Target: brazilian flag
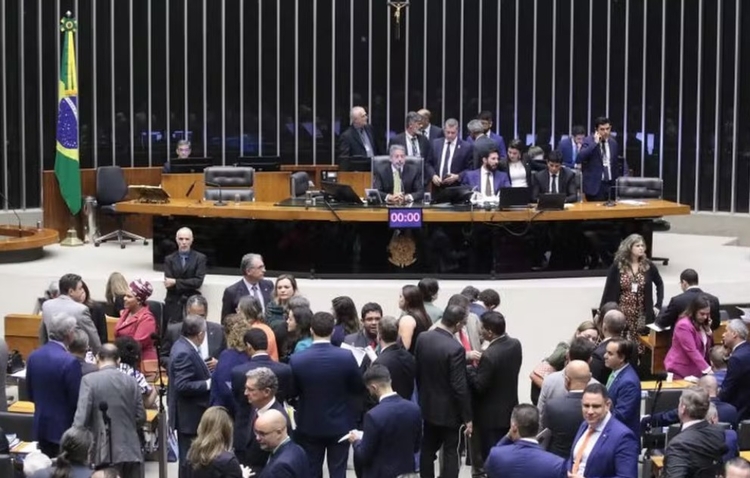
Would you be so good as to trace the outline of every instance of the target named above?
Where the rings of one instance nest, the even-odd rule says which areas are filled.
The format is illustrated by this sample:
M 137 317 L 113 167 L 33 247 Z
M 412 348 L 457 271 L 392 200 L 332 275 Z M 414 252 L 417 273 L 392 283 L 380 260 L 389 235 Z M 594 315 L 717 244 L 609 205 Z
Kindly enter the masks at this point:
M 74 216 L 81 210 L 82 201 L 78 138 L 77 77 L 76 69 L 74 35 L 77 29 L 77 24 L 69 12 L 61 21 L 61 30 L 64 35 L 59 83 L 59 103 L 56 142 L 55 173 L 63 199 Z

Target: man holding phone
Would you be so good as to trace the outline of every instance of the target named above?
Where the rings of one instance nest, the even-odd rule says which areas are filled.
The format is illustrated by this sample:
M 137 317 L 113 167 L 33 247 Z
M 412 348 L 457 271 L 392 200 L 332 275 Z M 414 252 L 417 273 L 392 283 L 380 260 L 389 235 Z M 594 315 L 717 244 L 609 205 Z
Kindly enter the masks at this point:
M 610 199 L 612 189 L 616 183 L 618 177 L 628 175 L 627 163 L 619 158 L 618 143 L 611 136 L 612 127 L 609 119 L 605 117 L 600 117 L 595 120 L 595 133 L 584 139 L 583 144 L 576 159 L 576 164 L 581 164 L 583 190 L 587 201 L 604 201 Z

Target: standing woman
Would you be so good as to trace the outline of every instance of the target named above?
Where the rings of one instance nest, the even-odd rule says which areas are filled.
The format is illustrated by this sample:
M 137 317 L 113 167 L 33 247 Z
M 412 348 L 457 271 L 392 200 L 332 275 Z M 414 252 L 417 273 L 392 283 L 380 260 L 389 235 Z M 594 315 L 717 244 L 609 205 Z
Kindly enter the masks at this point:
M 709 362 L 709 352 L 713 346 L 712 333 L 710 326 L 711 303 L 706 295 L 699 294 L 693 300 L 677 321 L 674 328 L 671 346 L 664 359 L 664 366 L 667 371 L 673 373 L 675 378 L 680 379 L 689 376 L 699 377 L 711 371 L 711 366 Z
M 143 361 L 151 360 L 156 361 L 157 355 L 151 335 L 157 331 L 156 321 L 146 302 L 153 292 L 152 285 L 147 281 L 137 279 L 130 284 L 128 293 L 124 297 L 124 308 L 116 325 L 115 337 L 126 336 L 132 336 L 141 346 L 141 356 Z
M 264 318 L 261 303 L 254 297 L 248 295 L 241 298 L 237 307 L 237 314 L 248 324 L 249 328 L 257 328 L 262 330 L 266 335 L 268 343 L 267 351 L 272 360 L 279 361 L 279 351 L 277 342 L 278 338 L 278 332 L 267 325 Z M 245 349 L 244 340 L 244 331 L 239 337 L 243 349 Z M 282 340 L 286 340 L 287 333 L 284 333 Z
M 224 319 L 224 331 L 227 342 L 227 348 L 221 352 L 215 369 L 213 373 L 210 387 L 211 395 L 210 406 L 221 406 L 227 409 L 230 416 L 235 417 L 235 404 L 231 388 L 231 373 L 233 368 L 248 362 L 250 358 L 247 353 L 247 347 L 244 341 L 244 335 L 250 328 L 250 324 L 240 314 L 231 314 Z M 251 299 L 257 303 L 257 299 Z
M 266 322 L 273 330 L 276 335 L 277 346 L 281 348 L 286 337 L 286 318 L 285 316 L 288 300 L 298 293 L 298 288 L 296 280 L 291 274 L 283 274 L 277 277 L 274 288 L 272 299 L 265 307 L 266 315 Z
M 197 429 L 197 436 L 192 443 L 187 455 L 188 464 L 187 468 L 189 478 L 243 478 L 243 474 L 238 460 L 232 451 L 233 425 L 230 417 L 224 408 L 215 406 L 207 409 L 203 414 Z
M 290 307 L 288 313 L 287 322 L 289 337 L 287 348 L 287 352 L 284 356 L 287 358 L 294 353 L 304 351 L 312 345 L 311 324 L 313 313 L 309 307 L 301 306 Z
M 105 311 L 106 315 L 113 317 L 118 317 L 124 307 L 124 296 L 128 293 L 129 289 L 128 283 L 122 274 L 118 272 L 113 272 L 109 277 L 106 285 L 105 294 L 106 306 Z
M 647 324 L 653 322 L 655 317 L 655 309 L 661 309 L 664 293 L 664 288 L 662 279 L 657 268 L 646 256 L 646 246 L 643 237 L 637 234 L 631 234 L 622 241 L 615 255 L 613 263 L 608 272 L 602 297 L 600 307 L 609 302 L 616 302 L 626 318 L 627 323 L 626 338 L 638 345 L 639 330 Z M 656 304 L 653 297 L 654 287 L 656 291 Z M 642 346 L 639 344 L 639 353 L 642 353 Z
M 428 331 L 432 324 L 426 311 L 425 312 L 423 297 L 418 287 L 414 285 L 406 285 L 402 289 L 399 299 L 399 307 L 404 314 L 398 319 L 398 330 L 402 345 L 413 355 L 418 337 L 422 332 Z
M 335 346 L 340 346 L 344 339 L 347 335 L 357 333 L 361 329 L 361 325 L 355 304 L 351 298 L 347 296 L 340 296 L 332 299 L 332 314 L 335 319 L 335 324 L 331 339 L 331 343 Z

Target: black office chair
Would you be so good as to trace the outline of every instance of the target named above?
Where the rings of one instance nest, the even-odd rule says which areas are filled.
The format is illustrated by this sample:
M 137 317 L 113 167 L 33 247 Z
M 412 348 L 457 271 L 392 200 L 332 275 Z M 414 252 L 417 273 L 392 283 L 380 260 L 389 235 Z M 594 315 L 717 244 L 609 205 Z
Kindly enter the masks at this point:
M 15 474 L 12 457 L 9 455 L 0 455 L 0 476 L 5 477 L 10 477 L 17 476 Z
M 741 451 L 746 451 L 750 450 L 750 420 L 744 420 L 740 422 L 737 430 L 738 436 L 738 446 Z
M 97 168 L 97 181 L 96 198 L 99 211 L 103 214 L 113 216 L 117 223 L 117 230 L 111 232 L 103 236 L 94 238 L 94 244 L 97 248 L 101 243 L 116 240 L 122 249 L 126 248 L 125 240 L 129 239 L 131 242 L 142 241 L 144 245 L 148 245 L 148 240 L 142 236 L 123 230 L 123 223 L 125 214 L 118 212 L 115 207 L 116 203 L 124 200 L 128 194 L 128 186 L 122 170 L 119 166 L 106 166 Z
M 304 171 L 298 171 L 291 174 L 290 179 L 290 197 L 294 198 L 303 197 L 310 187 L 310 182 L 308 173 Z
M 153 300 L 147 300 L 146 304 L 154 317 L 158 328 L 158 333 L 162 336 L 165 325 L 163 324 L 164 318 L 164 302 Z
M 237 200 L 244 202 L 254 201 L 254 192 L 253 188 L 254 180 L 254 168 L 250 167 L 220 166 L 209 167 L 204 170 L 204 178 L 206 185 L 204 195 L 205 200 L 216 201 L 221 200 L 229 202 Z
M 33 430 L 33 414 L 6 412 L 0 412 L 0 426 L 5 434 L 15 434 L 20 440 L 29 442 L 34 441 Z
M 631 177 L 618 177 L 616 183 L 616 193 L 617 199 L 632 199 L 636 200 L 647 199 L 661 199 L 663 194 L 663 180 L 659 178 L 637 177 Z M 650 229 L 655 232 L 668 232 L 671 228 L 671 224 L 662 218 L 649 220 L 651 221 Z M 660 262 L 666 266 L 669 262 L 669 258 L 656 257 L 652 257 L 651 260 Z

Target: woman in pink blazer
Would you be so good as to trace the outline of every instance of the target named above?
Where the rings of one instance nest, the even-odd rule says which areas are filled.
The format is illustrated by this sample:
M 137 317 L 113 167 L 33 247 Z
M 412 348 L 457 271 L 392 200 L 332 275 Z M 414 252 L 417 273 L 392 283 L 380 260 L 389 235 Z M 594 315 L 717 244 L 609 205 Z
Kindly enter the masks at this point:
M 712 369 L 707 360 L 708 353 L 712 346 L 712 333 L 710 327 L 710 303 L 707 297 L 701 294 L 696 297 L 678 320 L 675 326 L 672 339 L 672 344 L 664 360 L 665 369 L 674 374 L 675 378 L 681 379 L 688 376 L 700 377 Z

